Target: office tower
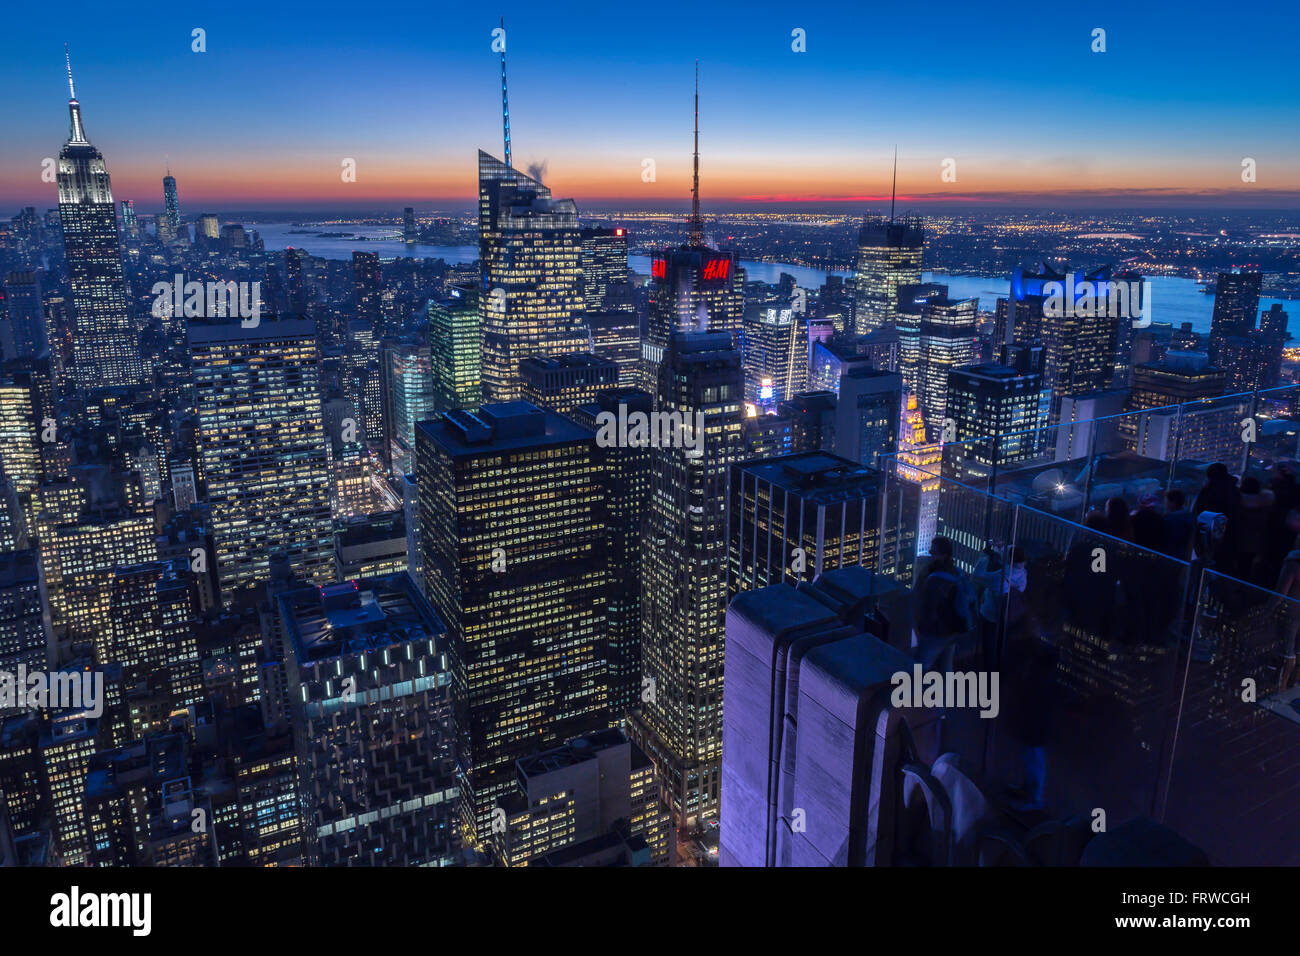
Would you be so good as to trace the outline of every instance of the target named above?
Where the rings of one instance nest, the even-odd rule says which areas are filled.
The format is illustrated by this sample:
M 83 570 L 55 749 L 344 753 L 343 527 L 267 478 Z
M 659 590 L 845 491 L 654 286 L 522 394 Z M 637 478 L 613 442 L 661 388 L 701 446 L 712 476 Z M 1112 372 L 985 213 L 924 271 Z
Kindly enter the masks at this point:
M 1209 366 L 1205 353 L 1168 351 L 1163 362 L 1134 367 L 1133 387 L 1124 410 L 1134 412 L 1118 420 L 1118 429 L 1127 448 L 1145 457 L 1161 460 L 1183 459 L 1209 461 L 1233 460 L 1240 455 L 1240 406 L 1235 402 L 1219 403 L 1201 402 L 1225 394 L 1226 376 L 1224 370 Z
M 221 226 L 220 230 L 219 243 L 222 249 L 232 253 L 247 249 L 249 244 L 247 235 L 242 224 L 234 223 L 228 223 Z
M 42 299 L 41 273 L 37 271 L 9 272 L 5 282 L 4 292 L 7 306 L 8 320 L 14 347 L 13 354 L 6 354 L 5 359 L 40 356 L 48 350 L 46 319 Z
M 526 357 L 585 351 L 589 349 L 589 336 L 583 316 L 582 273 L 582 244 L 576 205 L 572 199 L 554 199 L 546 186 L 479 150 L 479 208 L 481 283 L 479 310 L 482 332 L 482 375 L 484 399 L 495 403 L 519 397 L 518 363 Z
M 379 446 L 384 434 L 384 382 L 380 360 L 379 342 L 373 326 L 366 320 L 353 319 L 347 322 L 347 342 L 340 374 L 344 395 L 353 405 L 356 414 L 354 422 L 356 441 Z
M 483 843 L 488 839 L 497 802 L 512 790 L 516 759 L 611 723 L 606 661 L 608 585 L 605 549 L 609 525 L 602 462 L 594 433 L 557 414 L 520 402 L 483 405 L 477 412 L 458 410 L 417 426 L 417 469 L 426 592 L 439 617 L 448 623 L 448 647 L 459 693 L 467 706 L 467 719 L 461 726 L 469 830 Z
M 591 347 L 594 354 L 615 363 L 619 369 L 619 385 L 632 388 L 639 380 L 639 371 L 641 348 L 639 321 L 636 313 L 634 309 L 625 311 L 586 312 L 591 336 Z
M 43 769 L 38 750 L 40 726 L 43 722 L 40 714 L 29 712 L 0 718 L 0 809 L 6 810 L 10 827 L 15 838 L 24 838 L 42 831 L 45 808 Z
M 840 379 L 844 372 L 857 368 L 867 367 L 894 372 L 899 371 L 899 333 L 894 327 L 881 328 L 866 336 L 856 337 L 852 343 L 840 344 L 818 341 L 811 344 L 809 380 L 811 388 L 838 393 Z
M 42 395 L 37 378 L 31 374 L 11 367 L 0 373 L 0 472 L 10 482 L 26 515 L 30 518 L 31 514 L 27 509 L 30 494 L 42 477 L 41 436 L 52 437 L 48 427 L 55 422 L 49 415 L 53 410 L 44 404 L 50 397 Z
M 744 461 L 782 456 L 792 454 L 793 442 L 792 420 L 788 415 L 776 413 L 759 414 L 754 406 L 747 404 L 742 436 L 742 451 L 740 459 Z
M 168 227 L 169 237 L 174 238 L 180 230 L 181 222 L 178 197 L 176 179 L 170 174 L 169 166 L 163 180 L 164 205 L 165 209 L 164 217 Z
M 457 715 L 443 624 L 405 573 L 287 591 L 277 598 L 285 632 L 293 730 L 305 818 L 303 855 L 308 864 L 363 866 L 449 865 L 460 861 L 460 801 L 455 726 Z
M 608 509 L 607 539 L 604 549 L 610 590 L 607 605 L 607 669 L 612 717 L 620 718 L 639 705 L 641 692 L 642 567 L 642 524 L 648 504 L 651 452 L 649 444 L 598 443 L 598 457 L 602 458 L 605 501 Z M 575 408 L 570 417 L 581 425 L 599 432 L 602 414 L 627 417 L 638 413 L 648 415 L 653 409 L 653 396 L 637 389 L 620 387 L 599 392 L 592 403 Z
M 658 414 L 679 416 L 681 441 L 652 449 L 649 508 L 643 533 L 642 665 L 643 681 L 642 708 L 631 724 L 633 737 L 656 765 L 665 789 L 664 798 L 681 829 L 700 824 L 717 809 L 721 727 L 729 469 L 743 451 L 743 368 L 728 332 L 673 334 L 659 374 Z
M 719 863 L 723 866 L 857 866 L 893 864 L 893 831 L 902 809 L 902 765 L 916 759 L 908 741 L 927 731 L 938 712 L 914 707 L 901 712 L 890 703 L 892 675 L 913 670 L 910 656 L 872 635 L 861 608 L 888 585 L 865 568 L 853 567 L 829 572 L 815 583 L 795 588 L 782 584 L 738 594 L 726 612 L 727 670 Z
M 389 345 L 384 352 L 387 379 L 385 420 L 388 436 L 387 452 L 393 471 L 399 475 L 412 472 L 415 446 L 415 427 L 418 422 L 433 417 L 437 410 L 437 383 L 433 373 L 434 362 L 429 345 L 410 341 L 401 341 Z
M 998 333 L 995 337 L 995 348 L 1008 343 L 1025 344 L 1041 343 L 1044 347 L 1043 385 L 1050 390 L 1049 425 L 1061 421 L 1061 400 L 1068 395 L 1083 395 L 1112 388 L 1120 358 L 1120 323 L 1130 323 L 1138 311 L 1136 304 L 1129 303 L 1129 315 L 1121 315 L 1118 298 L 1111 295 L 1111 288 L 1129 284 L 1112 277 L 1109 266 L 1082 274 L 1058 272 L 1045 265 L 1037 275 L 1021 269 L 1012 274 L 1010 299 L 998 301 Z
M 834 450 L 837 455 L 857 463 L 871 465 L 882 455 L 891 455 L 896 451 L 903 392 L 902 378 L 899 374 L 863 367 L 848 372 L 841 379 L 834 420 Z
M 391 331 L 384 328 L 382 323 L 381 304 L 383 289 L 382 273 L 378 254 L 358 251 L 353 251 L 352 256 L 352 263 L 355 315 L 357 319 L 369 325 L 376 339 L 383 337 Z
M 199 455 L 211 517 L 219 586 L 226 594 L 267 579 L 270 553 L 285 551 L 291 568 L 304 579 L 321 583 L 332 579 L 332 553 L 327 440 L 322 421 L 318 347 L 310 320 L 263 318 L 257 327 L 191 322 L 188 332 L 196 395 Z
M 1167 350 L 1163 361 L 1136 365 L 1133 370 L 1132 386 L 1124 411 L 1133 412 L 1161 409 L 1223 395 L 1226 391 L 1226 373 L 1221 369 L 1210 367 L 1204 353 Z M 1143 455 L 1147 453 L 1138 441 L 1140 424 L 1150 416 L 1127 414 L 1117 420 L 1117 429 L 1125 437 L 1126 447 Z M 1140 428 L 1147 439 L 1156 435 L 1156 429 Z M 1179 410 L 1172 409 L 1155 414 L 1176 416 Z
M 957 300 L 949 298 L 947 285 L 929 283 L 900 286 L 897 290 L 896 320 L 899 337 L 899 363 L 904 386 L 916 393 L 928 426 L 933 430 L 941 429 L 945 416 L 948 375 L 951 369 L 974 362 L 978 299 Z
M 407 242 L 413 242 L 417 240 L 418 236 L 418 230 L 416 224 L 413 207 L 405 207 L 403 211 L 403 239 Z
M 619 387 L 620 371 L 617 363 L 588 353 L 529 357 L 519 363 L 520 392 L 523 400 L 539 407 L 568 415 L 577 407 L 595 402 L 600 393 Z
M 899 286 L 920 284 L 925 237 L 923 224 L 917 218 L 895 221 L 892 215 L 888 218 L 866 218 L 859 231 L 855 275 L 854 331 L 858 334 L 866 334 L 896 322 L 899 299 L 898 290 Z
M 659 373 L 671 336 L 675 333 L 727 332 L 735 340 L 742 325 L 744 305 L 743 293 L 744 279 L 734 252 L 720 251 L 706 245 L 700 209 L 699 176 L 698 71 L 697 67 L 695 101 L 695 145 L 690 236 L 687 244 L 666 250 L 652 259 L 648 329 L 642 344 L 642 388 L 653 393 L 658 389 Z
M 895 560 L 892 568 L 901 580 L 910 581 L 915 553 L 927 553 L 932 539 L 936 532 L 943 457 L 940 441 L 927 441 L 927 432 L 916 396 L 909 392 L 906 397 L 905 409 L 900 426 L 898 452 L 893 476 L 905 487 L 899 490 L 900 497 L 914 508 L 916 517 L 915 539 L 910 542 L 903 540 L 907 530 L 896 526 L 890 530 L 888 521 L 884 535 L 893 530 L 896 537 L 887 553 Z M 904 524 L 911 524 L 910 515 L 896 514 Z
M 303 250 L 287 247 L 286 254 L 287 298 L 290 313 L 304 313 L 307 309 L 310 298 L 308 280 L 305 270 L 304 260 L 309 260 L 310 256 Z
M 88 831 L 83 813 L 83 802 L 87 774 L 96 743 L 95 737 L 99 722 L 84 711 L 54 712 L 41 733 L 39 748 L 44 778 L 48 781 L 50 805 L 53 813 L 58 849 L 63 866 L 85 865 L 90 849 Z
M 791 419 L 791 453 L 821 450 L 833 450 L 837 409 L 836 395 L 831 391 L 818 390 L 796 394 L 778 406 L 778 413 Z
M 1243 335 L 1254 328 L 1258 310 L 1262 279 L 1262 274 L 1258 272 L 1218 273 L 1209 340 L 1209 359 L 1211 366 L 1225 368 L 1221 352 L 1225 340 L 1230 336 Z
M 959 453 L 952 456 L 953 478 L 961 482 L 995 475 L 998 468 L 1011 467 L 1037 457 L 1042 449 L 1047 410 L 1042 378 L 1043 350 L 1040 346 L 1018 348 L 1003 346 L 1001 362 L 967 366 L 953 370 L 949 375 L 948 416 L 952 422 L 951 440 L 964 444 Z
M 628 239 L 624 228 L 587 227 L 581 230 L 581 255 L 584 303 L 587 312 L 636 311 L 632 302 L 625 294 L 619 294 L 628 284 Z
M 402 492 L 402 500 L 406 539 L 406 563 L 407 571 L 421 593 L 425 594 L 425 577 L 423 559 L 422 536 L 420 522 L 418 486 L 415 474 L 409 473 L 401 476 L 399 482 Z
M 122 216 L 123 228 L 127 236 L 134 238 L 139 235 L 139 225 L 134 206 L 133 200 L 125 199 L 120 201 L 120 207 Z
M 483 401 L 479 297 L 472 288 L 452 286 L 445 297 L 431 299 L 428 304 L 428 313 L 431 369 L 434 383 L 434 410 L 439 412 L 475 408 Z
M 0 672 L 16 674 L 19 666 L 24 666 L 29 672 L 45 670 L 47 640 L 42 617 L 41 589 L 35 551 L 25 550 L 0 554 Z M 4 714 L 4 708 L 0 706 L 0 714 Z
M 206 213 L 200 215 L 196 224 L 196 237 L 206 242 L 214 242 L 220 238 L 220 223 L 219 218 L 216 214 Z
M 745 309 L 742 340 L 745 371 L 745 396 L 747 401 L 763 408 L 775 408 L 777 404 L 808 388 L 809 352 L 807 322 L 787 304 L 771 305 L 761 304 Z
M 518 760 L 517 788 L 502 801 L 506 814 L 505 827 L 494 835 L 493 848 L 496 859 L 506 866 L 645 866 L 669 862 L 669 822 L 658 796 L 658 785 L 651 762 L 620 730 L 608 729 L 570 740 L 562 745 Z
M 59 204 L 71 296 L 76 386 L 85 391 L 143 384 L 145 380 L 138 335 L 129 313 L 116 216 L 109 177 L 102 154 L 86 139 L 69 63 L 71 135 L 59 155 L 57 177 Z
M 345 519 L 336 528 L 334 538 L 336 577 L 343 581 L 401 573 L 407 571 L 407 534 L 403 511 L 397 510 L 356 516 Z
M 794 585 L 817 578 L 823 571 L 855 565 L 875 567 L 878 555 L 880 472 L 820 450 L 732 465 L 730 539 L 728 558 L 728 596 L 782 582 Z
M 157 560 L 156 531 L 152 514 L 132 514 L 117 510 L 95 510 L 76 508 L 77 513 L 60 513 L 51 505 L 45 507 L 40 502 L 34 506 L 41 564 L 44 576 L 52 625 L 56 629 L 66 629 L 73 639 L 93 642 L 98 662 L 109 662 L 112 607 L 112 583 L 114 568 Z
M 1226 372 L 1226 388 L 1229 393 L 1238 393 L 1275 387 L 1280 383 L 1283 353 L 1288 335 L 1287 327 L 1288 315 L 1277 302 L 1266 312 L 1261 313 L 1259 326 L 1255 327 L 1254 317 L 1249 317 L 1236 333 L 1219 336 L 1218 343 L 1218 365 Z
M 159 562 L 119 566 L 112 570 L 109 585 L 109 627 L 101 660 L 121 665 L 124 685 L 129 688 L 140 684 L 157 673 L 194 657 L 194 639 L 190 627 L 191 609 L 189 583 L 180 578 L 168 564 Z

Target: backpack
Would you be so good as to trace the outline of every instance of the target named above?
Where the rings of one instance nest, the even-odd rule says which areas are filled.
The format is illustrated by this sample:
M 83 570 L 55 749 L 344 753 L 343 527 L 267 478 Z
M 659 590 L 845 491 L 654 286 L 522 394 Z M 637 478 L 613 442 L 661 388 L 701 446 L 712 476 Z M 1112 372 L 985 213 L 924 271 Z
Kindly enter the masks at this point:
M 953 586 L 949 593 L 949 598 L 942 610 L 940 618 L 950 633 L 964 633 L 971 630 L 975 624 L 973 612 L 975 598 L 969 578 L 963 574 L 944 571 L 934 571 L 929 576 L 929 580 L 939 580 L 951 582 Z

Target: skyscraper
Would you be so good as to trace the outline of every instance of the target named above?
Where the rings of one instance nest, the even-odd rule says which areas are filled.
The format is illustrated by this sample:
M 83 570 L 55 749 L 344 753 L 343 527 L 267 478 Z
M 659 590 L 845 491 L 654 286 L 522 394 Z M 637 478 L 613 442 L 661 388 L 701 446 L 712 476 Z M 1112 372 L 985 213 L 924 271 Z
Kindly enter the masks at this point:
M 368 323 L 376 339 L 389 334 L 382 324 L 381 300 L 383 288 L 381 267 L 378 254 L 354 250 L 352 257 L 355 315 L 358 320 Z
M 895 318 L 899 336 L 899 364 L 904 386 L 916 393 L 928 426 L 933 431 L 941 430 L 945 416 L 948 377 L 950 370 L 974 361 L 978 300 L 973 298 L 960 300 L 949 298 L 946 285 L 929 283 L 917 285 L 899 285 L 896 290 Z
M 568 415 L 578 406 L 595 402 L 599 393 L 619 388 L 619 368 L 615 362 L 588 353 L 529 358 L 520 363 L 521 394 L 523 399 L 539 407 Z
M 964 444 L 958 453 L 951 456 L 952 478 L 966 482 L 992 475 L 996 469 L 1028 461 L 1039 454 L 1044 440 L 1041 430 L 1046 427 L 1047 409 L 1042 379 L 1043 349 L 1039 347 L 1002 347 L 1001 362 L 966 366 L 954 369 L 948 377 L 948 415 L 953 424 L 952 440 Z
M 271 552 L 284 551 L 292 569 L 304 579 L 322 583 L 332 578 L 333 563 L 327 440 L 322 421 L 318 346 L 310 320 L 263 318 L 257 327 L 244 328 L 238 323 L 190 323 L 189 340 L 197 400 L 199 456 L 211 512 L 219 584 L 223 591 L 246 587 L 267 578 Z
M 730 539 L 728 555 L 728 593 L 732 598 L 738 591 L 755 589 L 783 582 L 796 585 L 831 569 L 859 565 L 875 567 L 878 552 L 880 472 L 820 450 L 732 465 Z
M 68 61 L 70 139 L 60 152 L 56 177 L 72 304 L 75 381 L 83 391 L 142 384 L 145 380 L 138 335 L 129 314 L 116 215 L 109 176 L 102 155 L 87 139 Z
M 40 356 L 48 350 L 46 322 L 42 297 L 41 273 L 36 271 L 10 272 L 5 281 L 5 297 L 7 301 L 8 317 L 13 339 L 14 353 L 5 358 Z
M 1258 272 L 1218 273 L 1209 340 L 1209 358 L 1211 366 L 1224 368 L 1221 352 L 1225 341 L 1230 336 L 1244 335 L 1255 326 L 1263 275 Z
M 434 400 L 433 410 L 440 412 L 456 409 L 477 407 L 483 400 L 483 385 L 481 375 L 481 354 L 479 297 L 472 288 L 452 286 L 446 296 L 429 300 L 427 311 L 429 327 L 430 358 Z
M 606 661 L 608 574 L 606 565 L 607 505 L 595 433 L 560 416 L 522 402 L 486 404 L 475 412 L 457 410 L 417 425 L 417 470 L 426 595 L 448 629 L 448 649 L 457 690 L 468 710 L 460 728 L 466 769 L 467 825 L 480 842 L 489 839 L 499 799 L 514 790 L 516 759 L 611 724 Z
M 729 468 L 741 456 L 744 424 L 742 364 L 728 332 L 673 334 L 660 369 L 656 414 L 679 418 L 678 441 L 652 449 L 649 509 L 643 534 L 642 665 L 642 709 L 632 723 L 631 733 L 659 769 L 668 806 L 681 828 L 698 824 L 717 811 L 721 733 Z
M 1084 273 L 1059 272 L 1046 265 L 1036 274 L 1019 268 L 1011 277 L 1011 295 L 1005 306 L 999 300 L 997 324 L 1003 335 L 995 335 L 995 347 L 1012 342 L 1023 345 L 1042 344 L 1044 348 L 1043 383 L 1050 392 L 1049 425 L 1061 420 L 1061 400 L 1066 396 L 1078 396 L 1109 389 L 1113 383 L 1120 350 L 1119 323 L 1132 321 L 1128 315 L 1120 315 L 1108 290 L 1114 283 L 1109 266 Z
M 746 376 L 745 389 L 746 401 L 770 409 L 808 388 L 809 354 L 807 323 L 803 315 L 795 313 L 788 303 L 750 305 L 745 311 L 743 326 L 743 351 Z
M 628 286 L 628 239 L 624 228 L 589 227 L 581 229 L 583 289 L 585 307 L 588 312 L 621 311 L 635 311 L 629 296 L 619 294 Z
M 641 692 L 642 590 L 642 525 L 648 504 L 651 452 L 649 444 L 598 444 L 598 454 L 603 460 L 602 473 L 608 513 L 607 538 L 604 551 L 609 577 L 607 662 L 612 715 L 618 719 L 639 705 Z M 573 420 L 595 431 L 599 430 L 601 414 L 649 414 L 653 408 L 653 396 L 637 389 L 622 387 L 598 392 L 593 402 L 572 410 Z
M 175 237 L 179 231 L 181 222 L 176 179 L 170 174 L 169 165 L 166 174 L 163 179 L 163 187 L 165 214 L 171 237 Z
M 448 668 L 443 624 L 405 573 L 287 591 L 277 598 L 284 631 L 300 794 L 306 814 L 303 856 L 311 864 L 363 866 L 446 865 L 459 862 L 461 801 L 453 680 Z
M 585 322 L 582 289 L 582 244 L 576 205 L 572 199 L 553 199 L 549 188 L 480 150 L 478 154 L 481 291 L 478 304 L 482 330 L 482 375 L 484 399 L 495 403 L 519 398 L 518 363 L 533 355 L 552 355 L 589 350 L 589 334 Z
M 658 387 L 658 372 L 673 333 L 727 332 L 735 340 L 740 330 L 743 316 L 743 275 L 734 252 L 718 250 L 706 245 L 700 209 L 699 178 L 699 101 L 698 68 L 696 73 L 694 171 L 689 241 L 683 246 L 668 249 L 651 260 L 652 280 L 647 334 L 642 343 L 642 388 L 653 393 Z
M 895 322 L 899 286 L 921 284 L 922 264 L 925 237 L 923 224 L 917 218 L 895 221 L 892 215 L 888 218 L 867 218 L 859 231 L 855 277 L 855 332 L 865 334 Z
M 897 447 L 903 388 L 900 374 L 866 367 L 847 372 L 841 377 L 834 422 L 834 450 L 837 455 L 859 464 L 874 465 L 879 456 L 893 454 Z

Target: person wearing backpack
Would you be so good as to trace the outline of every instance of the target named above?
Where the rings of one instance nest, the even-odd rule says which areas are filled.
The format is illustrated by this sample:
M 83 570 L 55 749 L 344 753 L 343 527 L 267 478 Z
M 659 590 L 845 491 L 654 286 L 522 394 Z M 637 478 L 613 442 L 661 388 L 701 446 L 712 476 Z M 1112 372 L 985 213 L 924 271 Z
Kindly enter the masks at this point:
M 917 585 L 918 609 L 915 627 L 914 657 L 927 669 L 951 671 L 956 641 L 974 628 L 974 590 L 969 578 L 955 565 L 952 540 L 944 536 L 934 536 L 930 547 L 931 561 Z

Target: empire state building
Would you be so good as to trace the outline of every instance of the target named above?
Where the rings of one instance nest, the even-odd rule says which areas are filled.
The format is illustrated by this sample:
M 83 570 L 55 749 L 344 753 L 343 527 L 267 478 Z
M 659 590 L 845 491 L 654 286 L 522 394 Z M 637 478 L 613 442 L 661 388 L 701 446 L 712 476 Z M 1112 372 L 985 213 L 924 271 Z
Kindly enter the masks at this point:
M 73 312 L 74 380 L 83 392 L 141 384 L 145 381 L 137 331 L 132 324 L 128 307 L 118 231 L 109 175 L 102 154 L 87 140 L 68 59 L 71 129 L 69 140 L 58 155 L 57 184 Z

